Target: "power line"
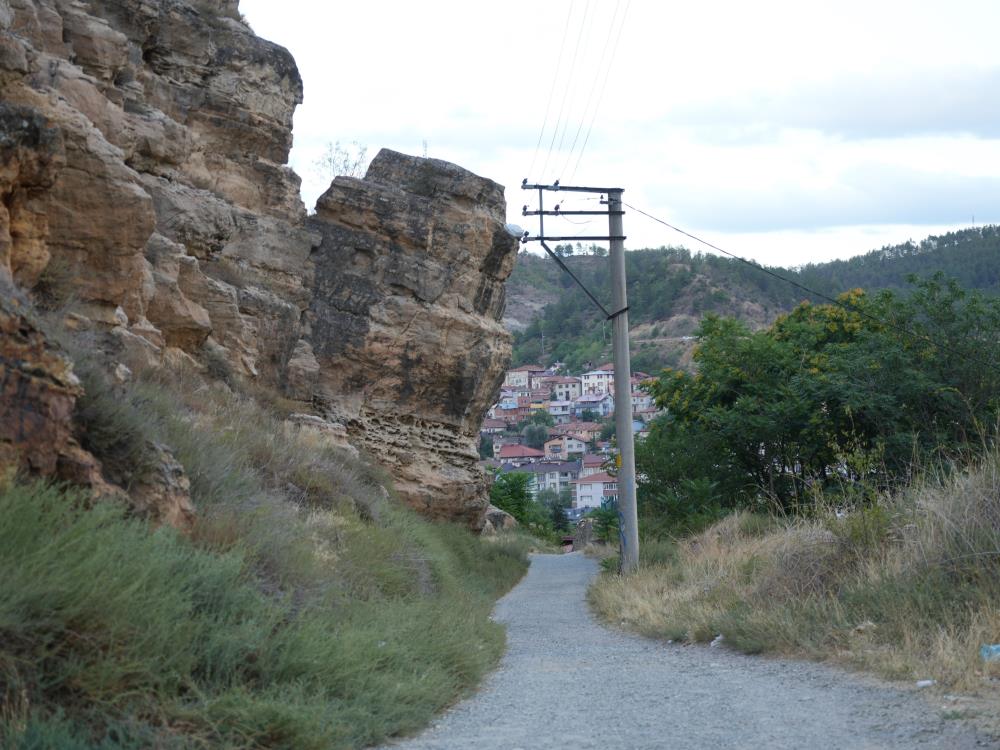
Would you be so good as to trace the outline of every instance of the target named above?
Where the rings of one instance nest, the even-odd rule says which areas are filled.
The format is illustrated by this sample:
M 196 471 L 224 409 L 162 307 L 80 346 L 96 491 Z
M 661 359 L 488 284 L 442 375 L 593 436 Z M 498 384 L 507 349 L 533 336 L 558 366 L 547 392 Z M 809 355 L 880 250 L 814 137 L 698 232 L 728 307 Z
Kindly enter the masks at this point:
M 611 21 L 608 27 L 608 32 L 597 66 L 598 75 L 593 79 L 578 126 L 561 172 L 560 179 L 565 172 L 571 161 L 584 124 L 587 120 L 594 95 L 598 88 L 599 73 L 604 69 L 604 64 L 611 41 L 614 36 L 615 26 L 621 5 L 621 0 L 616 0 L 615 6 Z M 601 103 L 597 101 L 598 109 Z
M 563 153 L 563 148 L 572 117 L 576 107 L 577 95 L 578 90 L 581 86 L 579 76 L 573 78 L 568 84 L 567 89 L 570 105 L 567 110 L 567 114 L 561 132 L 557 149 L 557 153 Z M 581 33 L 577 40 L 578 48 L 582 41 L 585 50 L 589 49 L 596 16 L 599 8 L 595 8 L 593 13 L 587 13 L 589 7 L 585 6 L 584 22 L 581 28 Z M 573 70 L 576 66 L 576 53 L 574 59 Z M 585 52 L 584 58 L 588 57 Z
M 568 6 L 566 20 L 558 54 L 556 67 L 544 114 L 542 126 L 539 134 L 534 153 L 528 173 L 532 174 L 537 159 L 548 122 L 548 120 L 558 81 L 571 19 L 573 6 L 571 1 Z
M 996 364 L 980 358 L 970 352 L 960 351 L 946 343 L 912 330 L 902 324 L 890 319 L 882 319 L 864 310 L 852 307 L 837 299 L 791 279 L 755 262 L 739 256 L 651 214 L 623 201 L 622 205 L 697 242 L 809 294 L 819 298 L 849 312 L 853 312 L 879 325 L 894 329 L 898 332 L 913 338 L 922 340 L 957 356 L 973 360 L 986 367 L 993 368 Z
M 604 72 L 604 78 L 602 82 L 596 105 L 593 112 L 584 141 L 571 174 L 568 180 L 572 181 L 577 171 L 589 141 L 597 115 L 600 110 L 600 106 L 603 100 L 612 67 L 618 50 L 622 32 L 624 28 L 628 12 L 631 4 L 631 0 L 626 0 L 626 4 L 622 16 L 618 31 L 609 61 Z
M 548 152 L 542 169 L 543 175 L 547 170 L 548 165 L 562 121 L 563 113 L 565 109 L 566 100 L 571 86 L 567 85 L 564 90 L 560 105 L 559 113 L 557 117 L 556 124 L 552 134 Z M 581 22 L 572 60 L 570 67 L 571 72 L 576 66 L 576 64 L 590 6 L 590 0 L 586 1 L 583 18 Z

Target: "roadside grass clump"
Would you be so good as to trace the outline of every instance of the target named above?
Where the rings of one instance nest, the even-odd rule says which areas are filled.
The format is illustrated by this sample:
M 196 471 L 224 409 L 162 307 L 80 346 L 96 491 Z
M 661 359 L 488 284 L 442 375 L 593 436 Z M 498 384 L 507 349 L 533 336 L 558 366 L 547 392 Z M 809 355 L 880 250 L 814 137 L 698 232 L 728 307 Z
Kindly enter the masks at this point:
M 0 746 L 16 748 L 355 748 L 422 728 L 434 714 L 463 695 L 495 664 L 503 650 L 503 629 L 489 618 L 494 601 L 524 574 L 529 540 L 512 533 L 487 541 L 453 525 L 426 521 L 396 501 L 378 470 L 292 425 L 251 397 L 183 372 L 144 372 L 128 385 L 113 384 L 96 365 L 82 367 L 89 394 L 81 402 L 88 444 L 126 485 L 148 441 L 165 445 L 186 469 L 197 514 L 190 536 L 153 526 L 113 501 L 95 503 L 64 487 L 12 482 L 0 488 L 3 541 L 0 562 Z
M 945 687 L 995 697 L 1000 665 L 980 659 L 979 646 L 1000 641 L 1000 455 L 995 447 L 969 468 L 928 471 L 895 494 L 877 496 L 871 504 L 846 510 L 824 505 L 822 497 L 808 516 L 756 518 L 745 511 L 734 513 L 703 532 L 676 542 L 672 558 L 656 550 L 657 562 L 645 562 L 631 577 L 602 576 L 590 590 L 593 607 L 608 620 L 651 636 L 706 643 L 721 634 L 727 645 L 748 653 L 775 653 L 833 660 L 898 679 L 933 679 Z

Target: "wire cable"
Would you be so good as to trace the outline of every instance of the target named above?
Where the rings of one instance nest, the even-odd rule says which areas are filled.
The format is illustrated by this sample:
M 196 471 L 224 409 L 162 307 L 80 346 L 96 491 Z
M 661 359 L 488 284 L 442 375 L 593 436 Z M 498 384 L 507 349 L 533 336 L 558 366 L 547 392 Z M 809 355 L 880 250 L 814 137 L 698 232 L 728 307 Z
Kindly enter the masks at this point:
M 547 170 L 548 164 L 555 146 L 555 142 L 561 125 L 566 102 L 571 86 L 567 85 L 564 89 L 559 111 L 546 158 L 542 168 L 543 176 Z M 586 1 L 583 18 L 581 22 L 579 31 L 574 49 L 572 61 L 569 68 L 571 72 L 576 66 L 580 46 L 583 36 L 590 7 L 590 0 Z
M 567 88 L 569 95 L 569 104 L 556 151 L 557 155 L 563 153 L 566 137 L 569 130 L 573 112 L 575 111 L 578 91 L 583 86 L 581 82 L 584 77 L 579 75 L 572 78 Z M 584 24 L 581 34 L 578 38 L 578 44 L 582 43 L 584 50 L 590 49 L 592 33 L 599 8 L 594 8 L 593 13 L 585 13 Z M 588 56 L 585 52 L 581 65 Z M 573 69 L 575 69 L 576 59 L 575 56 Z
M 618 30 L 616 38 L 608 64 L 604 72 L 604 78 L 602 82 L 596 105 L 593 112 L 584 141 L 569 179 L 571 181 L 574 179 L 587 146 L 602 102 L 604 97 L 610 75 L 619 46 L 622 32 L 624 28 L 628 12 L 631 4 L 631 0 L 626 0 L 626 4 Z
M 614 36 L 615 26 L 621 5 L 621 0 L 616 0 L 615 6 L 611 21 L 608 27 L 608 32 L 597 66 L 598 75 L 594 77 L 581 117 L 563 167 L 559 174 L 560 179 L 566 171 L 571 161 L 584 125 L 587 120 L 593 98 L 598 88 L 599 74 L 604 68 L 604 64 L 611 41 Z
M 934 339 L 927 335 L 912 330 L 894 320 L 882 319 L 864 310 L 853 307 L 840 300 L 795 281 L 753 261 L 741 257 L 630 204 L 622 201 L 622 205 L 705 246 L 745 264 L 811 295 L 819 298 L 849 312 L 853 312 L 870 321 L 895 330 L 910 337 L 924 341 L 962 358 L 971 359 L 989 368 L 997 367 L 995 362 L 988 362 L 967 351 L 963 352 L 942 341 Z
M 561 70 L 563 58 L 571 20 L 573 7 L 572 0 L 570 0 L 567 11 L 567 15 L 558 55 L 557 59 L 557 63 L 548 98 L 542 125 L 528 172 L 529 177 L 532 173 L 540 151 L 540 147 L 545 133 L 551 108 L 559 78 L 559 74 Z

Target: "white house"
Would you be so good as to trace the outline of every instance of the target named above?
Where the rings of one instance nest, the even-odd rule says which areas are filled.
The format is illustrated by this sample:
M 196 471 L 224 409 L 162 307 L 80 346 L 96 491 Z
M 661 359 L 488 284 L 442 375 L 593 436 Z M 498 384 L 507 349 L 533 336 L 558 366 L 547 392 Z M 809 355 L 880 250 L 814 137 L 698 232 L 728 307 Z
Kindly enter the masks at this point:
M 598 368 L 585 373 L 581 377 L 582 394 L 600 394 L 613 392 L 614 384 L 614 370 L 609 366 L 602 366 Z
M 552 490 L 558 493 L 565 489 L 573 489 L 572 481 L 579 476 L 580 464 L 576 462 L 554 462 L 546 461 L 532 464 L 523 465 L 513 470 L 529 474 L 531 478 L 528 488 L 533 498 L 537 498 L 538 493 L 547 489 Z
M 618 487 L 617 478 L 603 472 L 586 476 L 581 476 L 571 482 L 576 488 L 573 508 L 591 509 L 600 507 L 605 500 L 617 500 L 618 494 Z

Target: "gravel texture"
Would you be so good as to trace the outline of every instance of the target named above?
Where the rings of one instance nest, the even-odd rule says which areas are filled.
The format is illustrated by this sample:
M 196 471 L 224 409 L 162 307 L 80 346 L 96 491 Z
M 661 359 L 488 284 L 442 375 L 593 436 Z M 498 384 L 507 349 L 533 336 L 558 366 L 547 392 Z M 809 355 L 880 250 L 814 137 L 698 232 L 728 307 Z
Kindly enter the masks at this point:
M 744 656 L 719 648 L 672 645 L 611 630 L 597 624 L 585 601 L 586 587 L 599 568 L 593 560 L 575 552 L 567 555 L 535 555 L 527 577 L 498 604 L 494 617 L 508 626 L 508 650 L 497 671 L 486 680 L 479 693 L 448 711 L 425 733 L 390 746 L 396 750 L 572 748 L 675 748 L 682 750 L 733 748 L 865 748 L 967 748 L 1000 747 L 999 743 L 957 721 L 947 719 L 920 695 L 817 664 Z

